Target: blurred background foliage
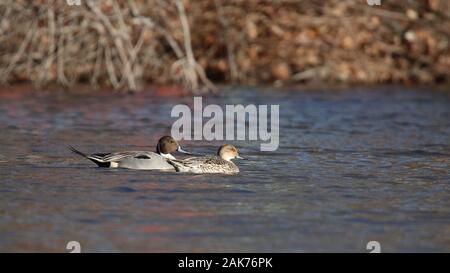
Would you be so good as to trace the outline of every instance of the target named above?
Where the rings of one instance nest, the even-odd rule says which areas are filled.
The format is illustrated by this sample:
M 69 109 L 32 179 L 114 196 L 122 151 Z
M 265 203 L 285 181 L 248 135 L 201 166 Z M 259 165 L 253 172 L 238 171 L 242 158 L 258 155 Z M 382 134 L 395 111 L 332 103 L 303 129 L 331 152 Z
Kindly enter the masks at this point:
M 289 0 L 270 1 L 266 0 L 97 0 L 81 0 L 81 6 L 71 6 L 62 0 L 1 0 L 0 5 L 0 85 L 29 82 L 40 88 L 45 85 L 54 84 L 71 87 L 79 83 L 87 83 L 95 87 L 136 91 L 146 84 L 165 85 L 180 84 L 193 93 L 216 91 L 216 84 L 263 85 L 310 84 L 448 84 L 450 67 L 450 2 L 445 0 L 381 1 L 381 6 L 369 6 L 365 0 Z

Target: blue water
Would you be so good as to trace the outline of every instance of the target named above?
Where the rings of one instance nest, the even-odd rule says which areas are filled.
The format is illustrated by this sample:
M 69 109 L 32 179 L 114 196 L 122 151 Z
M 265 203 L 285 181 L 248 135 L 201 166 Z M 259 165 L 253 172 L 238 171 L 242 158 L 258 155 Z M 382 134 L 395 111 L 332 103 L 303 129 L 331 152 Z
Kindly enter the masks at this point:
M 127 95 L 49 95 L 0 98 L 0 252 L 67 252 L 66 245 L 69 241 L 79 241 L 82 252 L 321 252 L 326 251 L 349 252 L 366 252 L 367 241 L 379 241 L 383 252 L 406 251 L 450 251 L 450 93 L 388 87 L 375 90 L 318 91 L 274 90 L 229 90 L 218 96 L 203 98 L 203 104 L 280 104 L 280 148 L 273 152 L 261 152 L 258 141 L 232 141 L 249 160 L 236 162 L 242 171 L 237 175 L 197 175 L 96 168 L 94 164 L 69 152 L 65 145 L 70 144 L 86 152 L 103 152 L 136 149 L 152 150 L 159 137 L 169 133 L 175 118 L 170 117 L 171 108 L 179 103 L 192 105 L 192 97 L 154 97 L 149 94 Z M 215 153 L 222 141 L 180 141 L 185 149 L 207 154 Z

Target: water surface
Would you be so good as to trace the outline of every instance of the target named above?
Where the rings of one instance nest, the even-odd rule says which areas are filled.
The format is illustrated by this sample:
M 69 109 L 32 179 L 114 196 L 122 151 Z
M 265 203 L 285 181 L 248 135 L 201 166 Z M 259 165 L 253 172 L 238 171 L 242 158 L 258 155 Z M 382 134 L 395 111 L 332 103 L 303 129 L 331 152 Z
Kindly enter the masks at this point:
M 65 252 L 67 242 L 77 240 L 85 252 L 249 252 L 298 252 L 347 251 L 366 252 L 367 241 L 379 240 L 383 251 L 450 251 L 450 98 L 449 94 L 420 90 L 400 90 L 393 87 L 379 90 L 315 91 L 234 90 L 226 92 L 217 97 L 204 98 L 204 104 L 280 104 L 280 148 L 274 152 L 259 152 L 260 143 L 253 141 L 232 141 L 249 160 L 237 162 L 241 170 L 239 176 L 199 175 L 95 168 L 94 164 L 70 153 L 65 145 L 70 144 L 86 152 L 99 152 L 138 149 L 152 150 L 159 137 L 170 132 L 171 125 L 177 119 L 169 117 L 172 106 L 181 103 L 192 105 L 192 97 L 154 97 L 150 95 L 73 95 L 0 97 L 0 251 L 38 251 Z M 215 153 L 220 141 L 182 141 L 184 148 L 201 153 Z

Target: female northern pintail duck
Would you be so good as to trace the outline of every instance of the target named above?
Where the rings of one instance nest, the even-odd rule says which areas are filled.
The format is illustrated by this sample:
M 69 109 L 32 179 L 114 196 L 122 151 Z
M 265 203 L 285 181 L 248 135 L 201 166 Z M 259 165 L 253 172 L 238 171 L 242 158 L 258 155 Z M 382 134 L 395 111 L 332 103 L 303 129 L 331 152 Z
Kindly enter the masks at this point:
M 110 153 L 101 153 L 88 155 L 82 152 L 81 152 L 70 146 L 71 151 L 84 157 L 94 162 L 100 167 L 137 169 L 142 170 L 174 170 L 173 166 L 166 161 L 169 159 L 175 160 L 175 157 L 170 154 L 176 151 L 181 153 L 190 154 L 181 148 L 177 141 L 170 136 L 164 136 L 159 140 L 156 148 L 157 152 L 139 151 L 129 151 Z
M 183 160 L 168 160 L 168 162 L 174 166 L 177 172 L 205 173 L 215 173 L 234 174 L 239 172 L 239 168 L 230 160 L 236 158 L 245 159 L 239 156 L 238 151 L 234 146 L 227 144 L 220 146 L 218 151 L 217 156 L 195 157 L 188 158 Z

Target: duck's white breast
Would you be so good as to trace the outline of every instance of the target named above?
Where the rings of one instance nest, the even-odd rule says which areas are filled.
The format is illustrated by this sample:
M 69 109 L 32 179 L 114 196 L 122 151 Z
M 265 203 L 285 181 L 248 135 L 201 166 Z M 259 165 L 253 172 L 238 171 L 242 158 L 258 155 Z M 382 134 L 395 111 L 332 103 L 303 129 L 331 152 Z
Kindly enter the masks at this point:
M 147 153 L 146 156 L 138 157 L 139 158 L 133 157 L 125 158 L 118 162 L 118 167 L 123 168 L 133 169 L 148 170 L 174 170 L 174 167 L 168 163 L 166 159 L 156 153 Z

